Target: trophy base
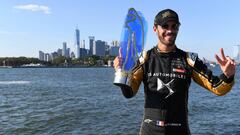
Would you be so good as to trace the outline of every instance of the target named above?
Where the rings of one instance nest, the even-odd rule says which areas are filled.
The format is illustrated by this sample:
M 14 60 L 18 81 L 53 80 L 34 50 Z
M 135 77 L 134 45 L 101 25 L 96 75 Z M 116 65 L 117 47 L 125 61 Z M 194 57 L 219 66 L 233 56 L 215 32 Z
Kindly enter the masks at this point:
M 114 79 L 113 84 L 120 87 L 131 87 L 129 85 L 127 73 L 126 72 L 116 71 Z

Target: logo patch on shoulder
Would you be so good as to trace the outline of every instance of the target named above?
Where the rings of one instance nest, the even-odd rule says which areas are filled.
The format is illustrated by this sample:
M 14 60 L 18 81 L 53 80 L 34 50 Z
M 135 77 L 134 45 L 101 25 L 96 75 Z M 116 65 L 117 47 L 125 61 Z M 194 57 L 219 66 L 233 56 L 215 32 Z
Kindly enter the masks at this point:
M 188 52 L 187 55 L 187 61 L 189 65 L 194 66 L 195 63 L 197 59 L 198 55 L 197 53 Z

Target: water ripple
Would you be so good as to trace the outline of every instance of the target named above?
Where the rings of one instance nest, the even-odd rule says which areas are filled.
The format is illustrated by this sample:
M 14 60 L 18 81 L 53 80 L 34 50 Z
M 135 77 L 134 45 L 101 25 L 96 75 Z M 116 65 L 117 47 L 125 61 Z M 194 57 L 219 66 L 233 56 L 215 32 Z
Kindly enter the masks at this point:
M 0 134 L 8 135 L 17 134 L 35 134 L 48 135 L 71 134 L 86 135 L 91 134 L 104 135 L 108 135 L 112 134 L 119 135 L 125 134 L 129 135 L 138 134 L 143 114 L 144 98 L 143 86 L 135 97 L 131 99 L 125 99 L 122 95 L 120 89 L 112 84 L 114 70 L 106 68 L 98 69 L 91 68 L 73 69 L 33 69 L 11 69 L 5 72 L 7 70 L 0 70 L 2 77 L 0 81 L 0 121 L 1 125 L 0 130 Z M 192 134 L 223 134 L 238 135 L 240 132 L 240 117 L 239 106 L 240 102 L 239 98 L 240 90 L 239 80 L 237 78 L 236 84 L 230 93 L 222 97 L 218 97 L 194 84 L 190 87 L 189 100 L 189 121 Z M 21 78 L 26 78 L 31 81 L 24 80 Z
M 18 84 L 30 84 L 30 81 L 0 81 L 0 85 L 5 85 Z

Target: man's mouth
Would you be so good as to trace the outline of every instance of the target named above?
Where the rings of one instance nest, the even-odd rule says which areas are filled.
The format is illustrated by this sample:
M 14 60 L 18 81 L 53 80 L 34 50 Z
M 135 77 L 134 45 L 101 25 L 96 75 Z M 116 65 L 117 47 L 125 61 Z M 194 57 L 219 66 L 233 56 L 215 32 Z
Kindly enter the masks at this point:
M 164 36 L 167 38 L 174 39 L 175 38 L 175 34 L 168 34 Z

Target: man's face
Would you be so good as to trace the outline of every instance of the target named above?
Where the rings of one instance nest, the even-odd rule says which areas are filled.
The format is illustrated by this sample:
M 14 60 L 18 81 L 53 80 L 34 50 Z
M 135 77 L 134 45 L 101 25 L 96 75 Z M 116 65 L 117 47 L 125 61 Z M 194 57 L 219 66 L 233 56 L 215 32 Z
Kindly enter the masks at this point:
M 174 21 L 168 21 L 167 23 L 161 26 L 159 25 L 154 26 L 154 30 L 156 33 L 160 42 L 165 45 L 167 46 L 171 46 L 175 45 L 175 41 L 178 33 L 179 25 L 179 24 Z

